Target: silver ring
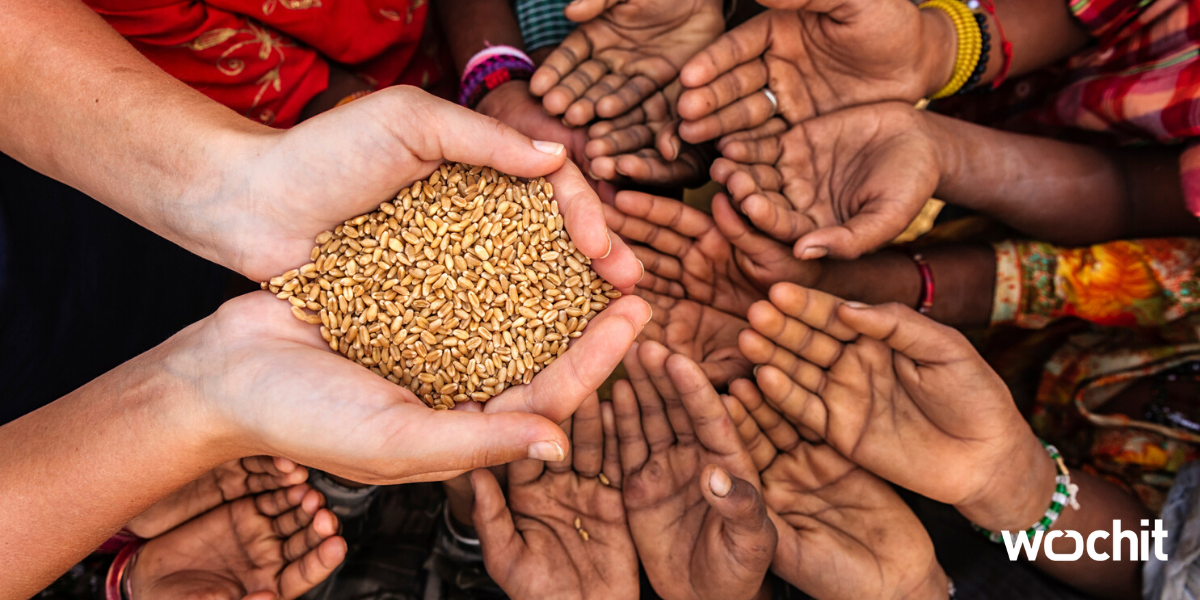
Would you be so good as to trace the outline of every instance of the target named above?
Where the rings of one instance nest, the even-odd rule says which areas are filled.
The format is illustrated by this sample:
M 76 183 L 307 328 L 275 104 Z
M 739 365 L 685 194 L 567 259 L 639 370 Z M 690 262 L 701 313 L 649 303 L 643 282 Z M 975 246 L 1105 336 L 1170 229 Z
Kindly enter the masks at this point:
M 777 113 L 778 109 L 778 101 L 776 95 L 768 88 L 764 87 L 762 91 L 771 103 L 772 109 L 768 118 L 774 117 Z

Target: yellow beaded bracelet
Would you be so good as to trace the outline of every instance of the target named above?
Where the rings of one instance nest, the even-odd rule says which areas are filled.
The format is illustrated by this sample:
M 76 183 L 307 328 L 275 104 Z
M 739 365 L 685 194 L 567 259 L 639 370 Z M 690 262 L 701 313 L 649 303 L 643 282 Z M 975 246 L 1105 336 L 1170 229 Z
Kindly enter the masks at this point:
M 979 24 L 975 19 L 974 14 L 965 4 L 956 0 L 925 0 L 919 4 L 919 9 L 934 8 L 944 11 L 954 23 L 957 39 L 957 52 L 951 78 L 943 87 L 929 98 L 938 99 L 953 95 L 965 85 L 978 64 L 982 51 L 982 37 Z

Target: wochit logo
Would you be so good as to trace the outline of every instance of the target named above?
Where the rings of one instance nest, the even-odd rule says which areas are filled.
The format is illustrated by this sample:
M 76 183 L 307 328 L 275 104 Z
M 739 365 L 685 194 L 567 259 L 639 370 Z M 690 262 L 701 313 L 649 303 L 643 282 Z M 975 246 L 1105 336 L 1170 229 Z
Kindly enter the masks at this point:
M 1083 537 L 1079 532 L 1070 530 L 1057 530 L 1048 532 L 1038 531 L 1031 537 L 1024 532 L 1019 532 L 1014 536 L 1010 531 L 1002 531 L 1003 541 L 1011 561 L 1018 560 L 1023 549 L 1027 559 L 1031 561 L 1036 560 L 1044 541 L 1044 554 L 1050 561 L 1076 561 L 1082 558 L 1085 546 Z M 1129 556 L 1127 560 L 1134 561 L 1147 561 L 1150 555 L 1150 538 L 1154 540 L 1154 555 L 1157 560 L 1166 561 L 1168 556 L 1163 552 L 1162 543 L 1167 537 L 1167 531 L 1162 528 L 1162 522 L 1159 518 L 1154 521 L 1154 530 L 1121 530 L 1121 520 L 1115 520 L 1111 536 L 1113 541 L 1111 561 L 1122 561 L 1122 542 L 1128 541 Z M 1096 551 L 1097 541 L 1110 538 L 1109 531 L 1097 530 L 1088 535 L 1086 545 L 1087 554 L 1092 560 L 1101 562 L 1110 560 L 1109 553 Z M 1064 537 L 1075 541 L 1075 550 L 1068 554 L 1054 552 L 1053 545 L 1054 540 Z M 1149 527 L 1150 523 L 1148 519 L 1143 519 L 1140 523 L 1143 528 Z

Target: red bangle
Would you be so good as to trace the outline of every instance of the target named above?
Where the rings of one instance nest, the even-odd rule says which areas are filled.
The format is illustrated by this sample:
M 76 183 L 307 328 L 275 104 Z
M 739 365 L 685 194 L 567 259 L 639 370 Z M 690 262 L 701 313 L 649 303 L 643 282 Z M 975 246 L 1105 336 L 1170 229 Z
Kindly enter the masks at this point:
M 1006 79 L 1011 69 L 1012 57 L 1012 44 L 1005 35 L 1002 25 L 996 13 L 995 9 L 994 0 L 977 0 L 982 8 L 993 20 L 996 26 L 996 32 L 1000 39 L 1000 46 L 1002 53 L 1002 63 L 1001 70 L 991 84 L 991 89 L 997 89 Z
M 117 554 L 107 574 L 105 585 L 105 594 L 106 600 L 132 600 L 124 594 L 124 582 L 126 570 L 133 564 L 133 560 L 145 543 L 145 540 L 138 539 L 123 547 Z
M 935 294 L 935 288 L 933 274 L 932 270 L 928 263 L 920 253 L 905 250 L 906 254 L 912 259 L 918 270 L 921 280 L 921 289 L 917 304 L 917 309 L 920 314 L 928 315 L 932 308 Z

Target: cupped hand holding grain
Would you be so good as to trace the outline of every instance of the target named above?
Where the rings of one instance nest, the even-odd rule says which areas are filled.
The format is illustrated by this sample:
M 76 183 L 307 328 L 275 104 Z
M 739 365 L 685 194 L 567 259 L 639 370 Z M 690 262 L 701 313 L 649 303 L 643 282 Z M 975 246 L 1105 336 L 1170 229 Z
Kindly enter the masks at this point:
M 526 458 L 562 459 L 569 443 L 559 426 L 541 415 L 520 413 L 484 414 L 480 412 L 431 410 L 410 392 L 331 352 L 317 329 L 293 318 L 288 305 L 262 291 L 228 301 L 213 315 L 182 331 L 159 348 L 166 353 L 165 370 L 180 382 L 181 398 L 189 398 L 196 414 L 196 427 L 213 433 L 222 441 L 222 454 L 238 456 L 269 455 L 286 457 L 296 462 L 363 483 L 396 483 L 445 479 L 478 468 Z
M 568 599 L 627 600 L 639 598 L 638 561 L 622 504 L 621 473 L 612 407 L 601 403 L 593 392 L 563 426 L 572 438 L 572 452 L 562 461 L 548 462 L 525 460 L 508 465 L 507 498 L 492 472 L 483 469 L 472 472 L 475 500 L 473 520 L 480 539 L 485 565 L 491 578 L 514 600 Z
M 763 581 L 774 555 L 778 536 L 761 496 L 758 470 L 715 389 L 695 362 L 654 342 L 645 342 L 631 349 L 624 362 L 630 379 L 613 385 L 613 400 L 621 466 L 624 503 L 635 545 L 655 592 L 666 600 L 747 600 L 771 593 Z
M 310 119 L 290 130 L 260 134 L 249 147 L 231 145 L 228 160 L 237 166 L 213 185 L 214 190 L 203 220 L 179 215 L 178 236 L 191 239 L 188 248 L 260 281 L 305 264 L 315 236 L 394 197 L 400 189 L 428 176 L 446 161 L 485 165 L 515 176 L 530 178 L 545 176 L 560 190 L 558 198 L 569 230 L 583 255 L 596 260 L 595 270 L 618 289 L 629 290 L 641 276 L 641 267 L 622 242 L 605 227 L 599 200 L 576 167 L 568 162 L 562 144 L 534 141 L 498 121 L 407 86 L 395 86 Z

